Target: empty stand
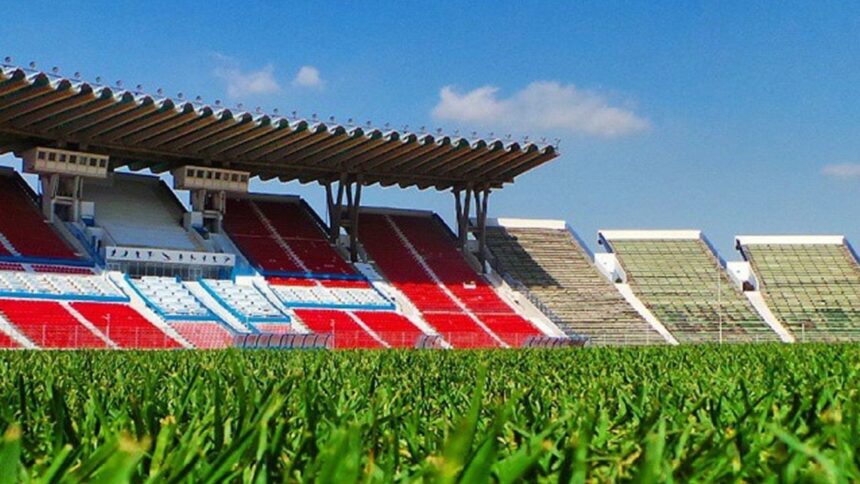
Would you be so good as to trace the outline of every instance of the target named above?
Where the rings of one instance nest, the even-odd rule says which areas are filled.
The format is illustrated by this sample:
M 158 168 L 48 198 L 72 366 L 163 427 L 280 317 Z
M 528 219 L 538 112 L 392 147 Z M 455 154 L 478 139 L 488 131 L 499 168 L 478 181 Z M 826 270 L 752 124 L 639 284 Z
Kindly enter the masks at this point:
M 606 237 L 626 272 L 630 286 L 641 300 L 680 342 L 734 342 L 779 341 L 778 337 L 764 322 L 738 288 L 731 282 L 717 257 L 697 232 L 691 235 L 683 234 L 675 236 L 658 232 L 641 231 L 627 235 L 623 233 Z
M 240 284 L 227 280 L 208 280 L 201 280 L 201 285 L 242 322 L 288 322 L 289 318 L 276 307 L 253 285 Z
M 366 250 L 392 283 L 407 296 L 421 312 L 425 320 L 432 325 L 454 346 L 498 346 L 503 342 L 508 345 L 517 345 L 524 336 L 543 334 L 506 304 L 488 283 L 470 267 L 455 245 L 455 241 L 437 219 L 428 215 L 385 214 L 363 212 L 361 216 L 361 240 Z M 497 334 L 495 330 L 509 332 L 508 336 Z
M 660 344 L 666 342 L 624 299 L 612 284 L 602 276 L 593 264 L 588 253 L 565 226 L 552 228 L 531 223 L 489 225 L 485 236 L 496 270 L 521 285 L 516 287 L 536 299 L 560 320 L 555 322 L 570 336 L 587 335 L 593 344 L 623 345 L 628 344 Z
M 7 296 L 42 296 L 48 298 L 77 299 L 126 300 L 128 299 L 116 286 L 103 276 L 89 275 L 77 275 L 42 273 L 0 271 L 0 294 Z
M 0 349 L 11 349 L 20 348 L 20 344 L 19 344 L 13 339 L 6 334 L 0 331 Z
M 230 199 L 224 221 L 224 228 L 242 252 L 266 274 L 271 276 L 286 275 L 356 275 L 355 271 L 331 245 L 322 229 L 305 204 L 299 201 L 283 200 Z
M 277 279 L 269 280 L 270 287 L 284 304 L 289 307 L 307 307 L 357 309 L 386 308 L 394 309 L 393 303 L 386 298 L 365 281 L 335 281 L 291 278 L 293 279 Z
M 0 299 L 0 313 L 23 334 L 38 347 L 43 348 L 66 349 L 107 348 L 107 344 L 79 321 L 58 302 L 29 300 Z
M 114 173 L 108 181 L 94 181 L 87 184 L 84 196 L 85 200 L 95 202 L 95 222 L 105 230 L 117 245 L 132 247 L 147 247 L 194 251 L 201 250 L 182 225 L 184 210 L 168 187 L 157 177 Z
M 357 311 L 352 314 L 359 319 L 370 329 L 377 335 L 392 347 L 401 348 L 414 348 L 424 333 L 403 315 L 394 312 L 382 311 Z
M 842 237 L 767 237 L 763 243 L 747 243 L 744 237 L 739 237 L 742 253 L 751 264 L 759 282 L 759 287 L 771 311 L 794 335 L 797 341 L 860 341 L 860 269 L 854 255 Z
M 178 279 L 170 277 L 155 277 L 147 276 L 139 279 L 131 279 L 130 281 L 147 302 L 162 316 L 168 319 L 215 319 L 210 312 Z
M 328 333 L 332 335 L 334 348 L 383 348 L 382 344 L 366 331 L 345 311 L 326 310 L 296 309 L 296 314 L 308 328 L 317 333 Z
M 75 253 L 61 238 L 43 217 L 25 185 L 23 180 L 16 174 L 6 174 L 4 169 L 0 173 L 0 241 L 0 256 L 20 256 L 38 258 L 65 259 L 76 259 Z
M 291 334 L 295 333 L 295 332 L 290 324 L 280 323 L 253 323 L 254 328 L 261 333 L 276 334 Z
M 431 312 L 429 313 L 423 313 L 423 318 L 447 341 L 455 348 L 461 349 L 495 347 L 500 345 L 497 340 L 476 323 L 475 319 L 464 313 L 455 313 Z
M 171 321 L 169 325 L 196 348 L 205 349 L 209 349 L 228 348 L 234 346 L 234 335 L 219 323 L 212 321 L 198 321 Z
M 122 304 L 83 302 L 72 302 L 72 307 L 110 339 L 122 348 L 158 349 L 177 348 L 182 347 L 179 343 L 150 322 L 130 306 Z

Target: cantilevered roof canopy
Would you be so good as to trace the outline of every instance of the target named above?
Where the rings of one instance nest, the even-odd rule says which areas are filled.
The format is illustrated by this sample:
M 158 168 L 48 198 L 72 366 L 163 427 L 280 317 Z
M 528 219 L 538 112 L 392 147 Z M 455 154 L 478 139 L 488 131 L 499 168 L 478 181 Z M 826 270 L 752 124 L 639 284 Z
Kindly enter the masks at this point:
M 244 170 L 263 179 L 298 180 L 303 183 L 336 179 L 342 174 L 359 175 L 362 184 L 443 189 L 466 187 L 500 188 L 517 176 L 559 156 L 554 146 L 492 140 L 488 141 L 341 125 L 234 111 L 220 107 L 170 99 L 62 78 L 21 68 L 3 67 L 0 71 L 0 153 L 20 153 L 36 145 L 70 147 L 110 155 L 112 168 L 127 166 L 134 170 L 149 168 L 158 173 L 186 165 L 202 165 Z

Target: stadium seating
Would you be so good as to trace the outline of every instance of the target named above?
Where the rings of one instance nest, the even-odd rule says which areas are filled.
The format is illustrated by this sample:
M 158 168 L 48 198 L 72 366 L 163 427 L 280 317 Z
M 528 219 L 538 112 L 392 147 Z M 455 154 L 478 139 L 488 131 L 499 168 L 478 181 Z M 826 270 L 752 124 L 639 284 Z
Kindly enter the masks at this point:
M 717 257 L 700 237 L 680 238 L 624 238 L 608 240 L 627 274 L 629 284 L 640 299 L 681 343 L 717 342 L 736 342 L 778 341 L 778 337 L 757 314 L 751 304 L 729 279 Z
M 110 339 L 122 348 L 158 349 L 181 348 L 180 344 L 146 319 L 129 305 L 111 303 L 73 302 L 72 307 Z
M 283 323 L 253 323 L 253 327 L 260 333 L 277 334 L 291 334 L 295 333 L 292 326 L 289 324 L 281 322 Z
M 43 218 L 41 213 L 21 178 L 16 174 L 7 174 L 5 170 L 0 170 L 0 238 L 0 256 L 19 256 L 39 258 L 62 259 L 77 259 L 75 253 Z
M 495 347 L 500 345 L 492 336 L 481 328 L 471 316 L 462 313 L 429 312 L 431 313 L 423 313 L 423 318 L 447 341 L 455 348 L 461 349 Z
M 168 187 L 157 177 L 114 173 L 109 181 L 88 183 L 84 195 L 85 200 L 95 202 L 95 222 L 106 231 L 117 245 L 132 247 L 143 247 L 195 251 L 202 250 L 182 225 L 184 210 Z
M 604 278 L 594 266 L 589 255 L 567 228 L 548 228 L 529 226 L 516 227 L 492 225 L 487 227 L 486 240 L 496 270 L 517 282 L 560 320 L 556 323 L 570 336 L 585 335 L 589 337 L 592 344 L 604 345 L 647 344 L 658 344 L 666 342 L 624 299 L 611 283 Z
M 79 321 L 58 302 L 33 300 L 0 299 L 0 313 L 23 334 L 39 348 L 66 349 L 106 348 L 107 344 Z
M 369 328 L 392 347 L 403 348 L 414 348 L 424 333 L 403 315 L 394 312 L 384 311 L 354 311 L 354 316 L 358 318 Z
M 228 348 L 234 346 L 234 335 L 218 322 L 210 321 L 178 321 L 170 321 L 171 327 L 196 348 L 203 349 L 207 349 Z
M 314 275 L 356 275 L 355 271 L 328 242 L 322 229 L 307 207 L 299 201 L 254 200 L 250 199 L 229 199 L 224 222 L 225 229 L 241 251 L 267 275 L 278 276 L 278 273 Z
M 22 347 L 16 341 L 9 336 L 2 332 L 0 332 L 0 349 L 13 349 Z
M 272 289 L 282 302 L 289 307 L 308 307 L 349 308 L 357 309 L 366 308 L 393 308 L 393 304 L 365 281 L 344 281 L 346 284 L 334 283 L 325 280 L 319 281 L 311 279 L 296 279 L 276 279 L 268 281 Z
M 205 279 L 200 281 L 203 287 L 243 322 L 267 322 L 289 321 L 289 318 L 276 307 L 256 288 L 252 285 L 245 285 L 226 280 Z
M 41 273 L 0 271 L 0 294 L 7 296 L 38 296 L 62 298 L 127 300 L 127 297 L 105 277 L 93 275 L 76 275 Z
M 316 333 L 330 333 L 333 337 L 333 347 L 338 348 L 380 348 L 384 346 L 368 333 L 345 311 L 308 309 L 296 309 L 296 314 L 306 326 Z
M 843 243 L 790 243 L 750 244 L 742 246 L 742 251 L 751 264 L 760 284 L 760 289 L 772 312 L 794 335 L 797 341 L 860 341 L 860 268 L 847 245 Z
M 210 319 L 214 318 L 210 312 L 178 279 L 170 277 L 157 277 L 148 276 L 130 280 L 133 285 L 148 302 L 153 305 L 160 315 L 169 319 L 184 319 L 188 318 L 203 319 Z
M 67 274 L 89 275 L 95 273 L 90 267 L 84 267 L 60 265 L 31 264 L 32 269 L 36 272 Z M 23 270 L 23 266 L 17 269 L 9 269 L 12 270 Z M 1 266 L 0 270 L 2 270 Z
M 408 297 L 428 321 L 452 344 L 463 346 L 497 346 L 501 340 L 510 345 L 516 345 L 526 336 L 543 334 L 529 322 L 515 313 L 496 293 L 494 289 L 468 265 L 449 234 L 434 217 L 418 215 L 394 215 L 366 212 L 361 214 L 361 240 L 366 250 L 391 282 Z M 496 334 L 496 330 L 509 334 Z

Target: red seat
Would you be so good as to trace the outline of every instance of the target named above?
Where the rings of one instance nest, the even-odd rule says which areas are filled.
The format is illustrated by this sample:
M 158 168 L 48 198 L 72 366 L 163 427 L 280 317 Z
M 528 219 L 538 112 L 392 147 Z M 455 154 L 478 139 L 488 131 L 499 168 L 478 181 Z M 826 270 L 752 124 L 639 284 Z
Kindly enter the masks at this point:
M 486 312 L 515 315 L 514 311 L 504 303 L 487 283 L 473 271 L 456 248 L 454 242 L 432 218 L 424 216 L 391 216 L 391 220 L 412 245 L 423 261 L 456 299 L 452 298 L 427 271 L 399 236 L 385 215 L 363 213 L 360 220 L 362 244 L 390 281 L 421 311 L 424 318 L 431 325 L 450 343 L 456 347 L 479 347 L 498 346 L 497 341 L 471 318 L 464 310 L 463 306 L 476 315 Z
M 355 311 L 354 314 L 367 326 L 381 338 L 393 347 L 406 348 L 411 348 L 415 347 L 418 340 L 424 333 L 407 318 L 402 315 L 393 312 L 383 311 Z
M 77 257 L 71 249 L 42 217 L 41 213 L 17 174 L 13 176 L 0 176 L 0 232 L 17 252 L 23 256 L 72 259 Z M 0 244 L 0 255 L 12 255 L 10 251 Z
M 528 321 L 520 316 L 515 314 L 480 314 L 479 318 L 483 324 L 491 330 L 511 347 L 520 347 L 530 337 L 543 335 L 542 333 Z
M 333 343 L 335 348 L 379 348 L 384 347 L 359 325 L 345 311 L 329 310 L 311 310 L 302 309 L 294 311 L 304 324 L 314 332 L 323 334 L 327 333 L 332 335 Z
M 499 347 L 498 342 L 482 329 L 471 317 L 466 314 L 460 313 L 428 313 L 423 315 L 424 319 L 435 328 L 442 337 L 456 348 L 474 348 Z
M 352 279 L 330 279 L 328 280 L 324 279 L 319 281 L 323 286 L 330 288 L 357 289 L 368 289 L 372 287 L 367 281 L 362 279 L 358 280 Z
M 67 349 L 90 348 L 106 348 L 107 344 L 82 324 L 58 302 L 45 301 L 4 299 L 0 301 L 0 313 L 32 342 L 42 348 L 62 348 Z
M 233 235 L 231 238 L 242 252 L 254 263 L 265 270 L 273 271 L 294 272 L 303 272 L 302 268 L 291 255 L 280 246 L 274 238 L 266 236 L 257 236 Z
M 303 204 L 292 201 L 230 199 L 224 221 L 225 229 L 243 253 L 265 271 L 296 272 L 309 272 L 323 274 L 351 275 L 356 273 L 352 266 L 332 247 L 321 227 Z M 275 233 L 289 248 L 296 260 L 278 243 Z
M 5 349 L 20 348 L 21 346 L 14 340 L 9 336 L 4 333 L 0 332 L 0 348 Z
M 207 349 L 228 348 L 233 346 L 233 335 L 219 323 L 207 321 L 178 321 L 176 322 L 171 322 L 171 327 L 196 348 L 203 349 Z
M 93 270 L 86 267 L 55 265 L 33 264 L 32 267 L 36 272 L 68 274 L 76 274 L 89 275 L 93 274 Z
M 255 203 L 260 210 L 272 225 L 279 235 L 285 238 L 298 239 L 305 239 L 325 241 L 326 237 L 316 220 L 307 212 L 302 204 L 292 201 L 256 200 Z
M 263 333 L 280 334 L 289 334 L 294 333 L 292 326 L 290 324 L 278 323 L 255 323 L 254 326 L 257 330 Z
M 315 279 L 307 278 L 284 278 L 274 277 L 267 279 L 268 284 L 272 285 L 289 286 L 312 287 L 317 285 Z
M 86 302 L 73 302 L 72 307 L 79 312 L 92 324 L 100 330 L 120 347 L 127 348 L 153 349 L 158 348 L 180 348 L 181 346 L 178 342 L 150 322 L 130 306 L 122 304 L 113 304 Z

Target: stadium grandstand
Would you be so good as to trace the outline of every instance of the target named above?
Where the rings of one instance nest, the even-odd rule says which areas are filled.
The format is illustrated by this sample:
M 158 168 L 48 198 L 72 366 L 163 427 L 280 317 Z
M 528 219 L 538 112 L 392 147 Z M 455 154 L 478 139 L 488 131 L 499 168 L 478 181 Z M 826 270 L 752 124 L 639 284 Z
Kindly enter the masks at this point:
M 665 341 L 664 336 L 648 323 L 624 298 L 611 279 L 602 274 L 594 260 L 594 256 L 564 221 L 548 220 L 494 219 L 487 226 L 487 241 L 492 266 L 506 282 L 532 300 L 546 314 L 554 316 L 554 322 L 568 334 L 588 336 L 592 344 L 619 345 L 661 344 Z
M 691 343 L 710 342 L 745 342 L 778 341 L 778 335 L 764 321 L 740 288 L 733 284 L 726 270 L 724 261 L 718 256 L 706 238 L 698 231 L 614 231 L 604 230 L 599 233 L 600 242 L 617 258 L 617 272 L 623 275 L 635 294 L 679 342 Z
M 568 346 L 586 341 L 578 335 L 566 335 L 543 314 L 490 283 L 483 274 L 484 224 L 468 225 L 470 215 L 484 222 L 490 195 L 521 174 L 558 156 L 554 147 L 332 124 L 243 112 L 98 85 L 6 65 L 0 71 L 0 151 L 22 159 L 22 171 L 38 177 L 38 195 L 12 168 L 0 171 L 0 330 L 4 347 L 39 348 L 198 348 L 242 347 L 429 348 Z M 452 191 L 457 206 L 458 234 L 453 234 L 435 214 L 392 213 L 361 208 L 361 188 L 374 184 Z M 299 197 L 248 193 L 250 179 L 317 182 L 326 190 L 328 218 L 323 220 Z M 177 199 L 174 189 L 190 191 L 190 211 Z M 467 241 L 481 246 L 476 256 L 467 250 Z M 172 187 L 159 175 L 171 173 Z
M 860 268 L 856 254 L 843 236 L 738 236 L 735 244 L 745 260 L 749 262 L 762 294 L 773 313 L 798 341 L 856 341 L 860 339 Z
M 745 261 L 725 263 L 699 231 L 600 231 L 599 240 L 607 252 L 595 254 L 564 221 L 488 218 L 490 195 L 529 171 L 558 157 L 555 146 L 397 131 L 251 113 L 94 84 L 12 66 L 0 68 L 0 152 L 20 159 L 22 169 L 0 168 L 0 348 L 48 349 L 311 348 L 500 348 L 748 342 L 853 340 L 860 315 L 860 271 L 855 255 L 844 238 L 739 237 L 737 243 Z M 434 190 L 453 194 L 454 228 L 435 212 L 362 206 L 362 188 L 375 185 Z M 251 179 L 318 184 L 325 193 L 325 218 L 300 197 L 250 192 Z M 179 200 L 177 191 L 189 194 L 188 207 Z M 22 175 L 35 179 L 33 191 Z

